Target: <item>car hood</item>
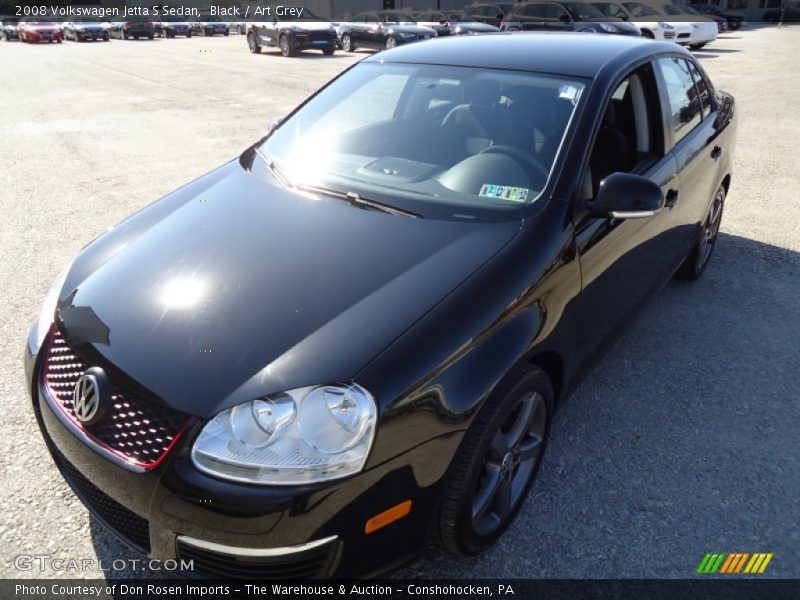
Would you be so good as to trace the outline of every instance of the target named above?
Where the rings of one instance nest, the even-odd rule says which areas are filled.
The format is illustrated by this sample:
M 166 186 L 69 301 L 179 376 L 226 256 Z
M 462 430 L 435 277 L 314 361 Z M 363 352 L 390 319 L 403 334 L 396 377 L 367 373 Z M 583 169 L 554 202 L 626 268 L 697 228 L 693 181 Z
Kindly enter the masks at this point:
M 59 31 L 60 27 L 55 26 L 51 25 L 24 25 L 23 28 L 30 31 L 40 32 L 49 31 Z
M 76 258 L 62 290 L 57 319 L 71 345 L 88 361 L 103 366 L 124 384 L 142 386 L 180 411 L 206 418 L 223 409 L 258 396 L 303 386 L 347 380 L 504 246 L 518 232 L 518 222 L 480 223 L 411 218 L 358 208 L 344 201 L 309 198 L 285 189 L 234 161 L 165 197 L 98 238 Z
M 399 23 L 397 24 L 388 24 L 385 26 L 387 30 L 399 33 L 428 34 L 432 35 L 436 33 L 435 30 L 429 27 L 410 23 Z
M 455 27 L 460 27 L 463 31 L 486 32 L 497 32 L 500 30 L 498 28 L 492 25 L 478 22 L 454 22 L 450 24 Z

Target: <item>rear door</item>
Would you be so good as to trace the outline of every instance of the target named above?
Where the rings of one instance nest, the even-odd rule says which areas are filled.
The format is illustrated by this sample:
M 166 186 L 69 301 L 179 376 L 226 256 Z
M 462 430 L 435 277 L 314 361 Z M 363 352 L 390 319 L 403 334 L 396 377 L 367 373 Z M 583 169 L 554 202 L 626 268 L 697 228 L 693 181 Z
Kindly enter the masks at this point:
M 680 174 L 680 187 L 677 195 L 668 201 L 668 208 L 676 225 L 682 229 L 680 241 L 683 249 L 687 254 L 705 217 L 719 178 L 719 165 L 723 147 L 718 137 L 719 132 L 716 126 L 717 110 L 705 79 L 692 59 L 681 56 L 659 58 L 655 63 L 662 95 L 668 102 L 664 108 L 668 115 L 671 151 Z

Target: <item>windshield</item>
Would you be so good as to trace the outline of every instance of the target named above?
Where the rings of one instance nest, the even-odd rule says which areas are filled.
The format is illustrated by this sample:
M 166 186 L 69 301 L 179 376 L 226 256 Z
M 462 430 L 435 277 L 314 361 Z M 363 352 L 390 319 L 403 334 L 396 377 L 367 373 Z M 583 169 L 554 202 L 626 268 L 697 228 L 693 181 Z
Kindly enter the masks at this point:
M 581 2 L 577 3 L 562 3 L 566 8 L 574 19 L 584 20 L 585 19 L 604 19 L 605 17 L 599 10 L 589 4 Z
M 658 15 L 658 13 L 652 8 L 648 6 L 638 3 L 624 3 L 625 8 L 626 7 L 633 17 L 649 16 Z
M 426 205 L 434 204 L 483 209 L 512 209 L 535 202 L 546 185 L 566 128 L 583 91 L 584 83 L 555 76 L 521 72 L 432 65 L 364 63 L 343 74 L 279 126 L 260 147 L 260 152 L 290 184 L 324 187 L 343 193 L 354 193 L 424 214 Z

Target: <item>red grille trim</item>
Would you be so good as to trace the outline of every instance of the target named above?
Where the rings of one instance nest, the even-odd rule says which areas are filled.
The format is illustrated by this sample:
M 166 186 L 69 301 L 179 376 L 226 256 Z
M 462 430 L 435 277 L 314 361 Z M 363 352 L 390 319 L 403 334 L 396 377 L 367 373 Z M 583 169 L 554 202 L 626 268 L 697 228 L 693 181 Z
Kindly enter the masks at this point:
M 136 395 L 113 386 L 113 392 L 109 400 L 113 403 L 111 409 L 98 423 L 87 426 L 76 418 L 72 408 L 74 387 L 81 375 L 91 366 L 86 363 L 71 349 L 58 329 L 54 328 L 51 334 L 42 368 L 42 381 L 50 402 L 74 428 L 100 448 L 124 463 L 138 469 L 151 470 L 158 466 L 167 456 L 191 424 L 192 418 L 162 404 Z

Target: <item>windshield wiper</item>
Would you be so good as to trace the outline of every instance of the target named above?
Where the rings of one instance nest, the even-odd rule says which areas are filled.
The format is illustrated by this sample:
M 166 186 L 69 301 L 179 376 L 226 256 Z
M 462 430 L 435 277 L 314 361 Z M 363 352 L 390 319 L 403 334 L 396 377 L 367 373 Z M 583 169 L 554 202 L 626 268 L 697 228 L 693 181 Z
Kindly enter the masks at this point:
M 348 201 L 353 205 L 362 208 L 369 208 L 390 214 L 404 216 L 412 218 L 421 218 L 421 215 L 417 213 L 381 202 L 361 197 L 357 192 L 343 192 L 322 186 L 294 183 L 282 173 L 275 164 L 273 160 L 263 153 L 258 147 L 254 147 L 255 154 L 260 157 L 275 179 L 285 188 L 320 194 Z
M 254 152 L 264 163 L 273 176 L 283 187 L 291 189 L 296 187 L 277 167 L 272 159 L 266 155 L 256 146 L 254 146 Z
M 302 184 L 295 187 L 299 189 L 328 196 L 347 201 L 353 205 L 362 208 L 368 208 L 378 210 L 385 213 L 415 218 L 422 218 L 419 214 L 414 212 L 374 200 L 361 197 L 358 193 L 352 192 L 343 192 L 322 186 L 308 185 Z

